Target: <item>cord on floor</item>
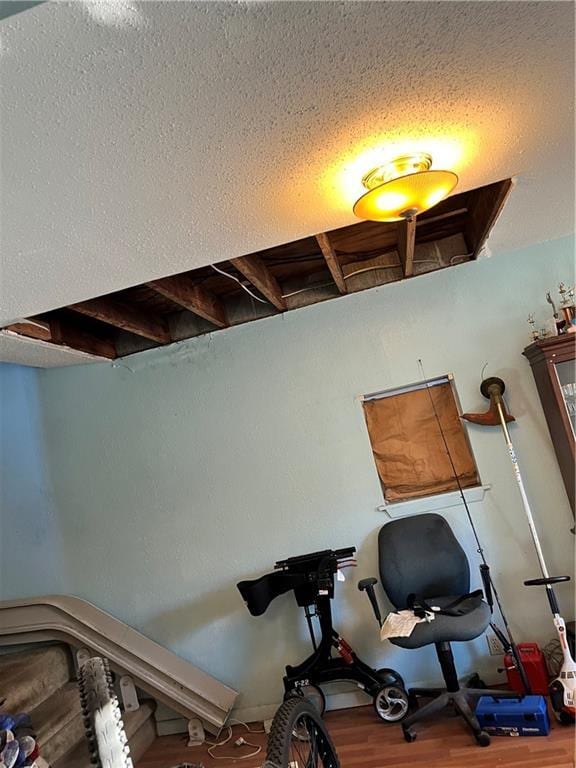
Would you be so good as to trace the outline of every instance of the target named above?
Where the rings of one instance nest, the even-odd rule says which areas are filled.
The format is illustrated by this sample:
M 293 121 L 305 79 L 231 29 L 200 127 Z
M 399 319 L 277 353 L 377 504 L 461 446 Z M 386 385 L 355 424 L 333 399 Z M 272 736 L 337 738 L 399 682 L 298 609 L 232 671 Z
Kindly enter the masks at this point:
M 233 743 L 239 748 L 244 746 L 251 747 L 252 751 L 243 755 L 237 756 L 214 754 L 217 749 L 229 743 L 233 737 L 233 725 L 239 725 L 246 729 L 249 734 L 261 734 L 265 733 L 265 729 L 252 729 L 247 723 L 234 719 L 230 719 L 226 728 L 227 734 L 221 741 L 215 742 L 205 742 L 208 746 L 208 753 L 214 760 L 231 759 L 235 761 L 248 759 L 257 756 L 262 750 L 262 746 L 253 743 L 241 737 L 237 738 Z

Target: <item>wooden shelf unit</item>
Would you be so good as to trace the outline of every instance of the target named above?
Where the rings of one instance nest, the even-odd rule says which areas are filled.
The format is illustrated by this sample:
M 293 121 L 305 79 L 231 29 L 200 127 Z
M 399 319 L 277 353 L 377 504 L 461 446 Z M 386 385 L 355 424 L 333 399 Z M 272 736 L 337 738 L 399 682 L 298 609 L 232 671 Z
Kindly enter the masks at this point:
M 569 405 L 562 387 L 568 383 L 574 385 L 576 378 L 576 333 L 570 333 L 534 342 L 522 352 L 530 363 L 565 486 L 573 514 L 575 514 L 575 475 L 576 445 L 575 432 L 576 416 L 569 411 Z M 563 381 L 568 377 L 569 381 Z

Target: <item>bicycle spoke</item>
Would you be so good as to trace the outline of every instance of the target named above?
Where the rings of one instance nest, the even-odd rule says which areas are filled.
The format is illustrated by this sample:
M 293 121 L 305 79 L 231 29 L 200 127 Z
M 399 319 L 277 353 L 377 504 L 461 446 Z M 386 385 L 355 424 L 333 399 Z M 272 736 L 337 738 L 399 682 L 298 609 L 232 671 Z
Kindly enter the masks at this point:
M 339 768 L 339 761 L 330 739 L 316 708 L 308 702 L 293 698 L 287 700 L 277 713 L 273 722 L 268 744 L 267 757 L 277 768 Z
M 300 734 L 302 727 L 297 722 L 294 729 L 294 733 L 299 734 L 294 738 L 293 736 L 292 740 L 291 749 L 296 753 L 295 756 L 299 760 L 293 760 L 296 764 L 295 768 L 302 768 L 300 767 L 306 764 L 302 762 L 301 746 L 306 743 L 306 739 L 301 737 Z
M 294 768 L 332 768 L 323 759 L 326 749 L 323 743 L 322 736 L 314 723 L 307 720 L 304 722 L 295 724 L 294 733 L 300 734 L 292 739 L 291 748 L 292 757 L 290 761 Z M 303 732 L 307 733 L 307 738 L 304 738 Z
M 317 737 L 317 733 L 316 729 L 312 726 L 311 750 L 313 757 L 314 762 L 311 764 L 310 768 L 316 768 L 318 765 L 318 750 Z

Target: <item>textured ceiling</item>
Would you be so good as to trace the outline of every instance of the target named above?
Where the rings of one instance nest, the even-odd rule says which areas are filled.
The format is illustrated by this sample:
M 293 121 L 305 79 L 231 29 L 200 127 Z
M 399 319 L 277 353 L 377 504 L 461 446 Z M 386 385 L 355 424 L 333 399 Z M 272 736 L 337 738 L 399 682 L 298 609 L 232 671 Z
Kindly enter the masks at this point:
M 424 148 L 432 152 L 436 167 L 449 166 L 461 175 L 460 191 L 515 175 L 519 181 L 489 243 L 495 252 L 563 235 L 574 230 L 574 5 L 570 2 L 391 2 L 329 3 L 59 2 L 42 4 L 1 22 L 3 83 L 2 160 L 2 288 L 0 321 L 7 321 L 353 222 L 350 208 L 362 173 L 397 149 Z

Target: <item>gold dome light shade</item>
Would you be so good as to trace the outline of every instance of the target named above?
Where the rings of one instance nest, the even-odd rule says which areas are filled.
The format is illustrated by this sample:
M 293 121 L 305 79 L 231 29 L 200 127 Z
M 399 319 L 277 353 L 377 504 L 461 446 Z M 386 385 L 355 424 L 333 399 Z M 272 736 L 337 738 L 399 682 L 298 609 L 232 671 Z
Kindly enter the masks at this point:
M 363 177 L 362 183 L 369 190 L 357 200 L 353 208 L 353 213 L 361 219 L 385 222 L 393 222 L 412 218 L 434 206 L 451 193 L 458 181 L 457 175 L 451 171 L 431 170 L 432 157 L 424 152 L 400 157 L 381 167 L 374 169 Z

